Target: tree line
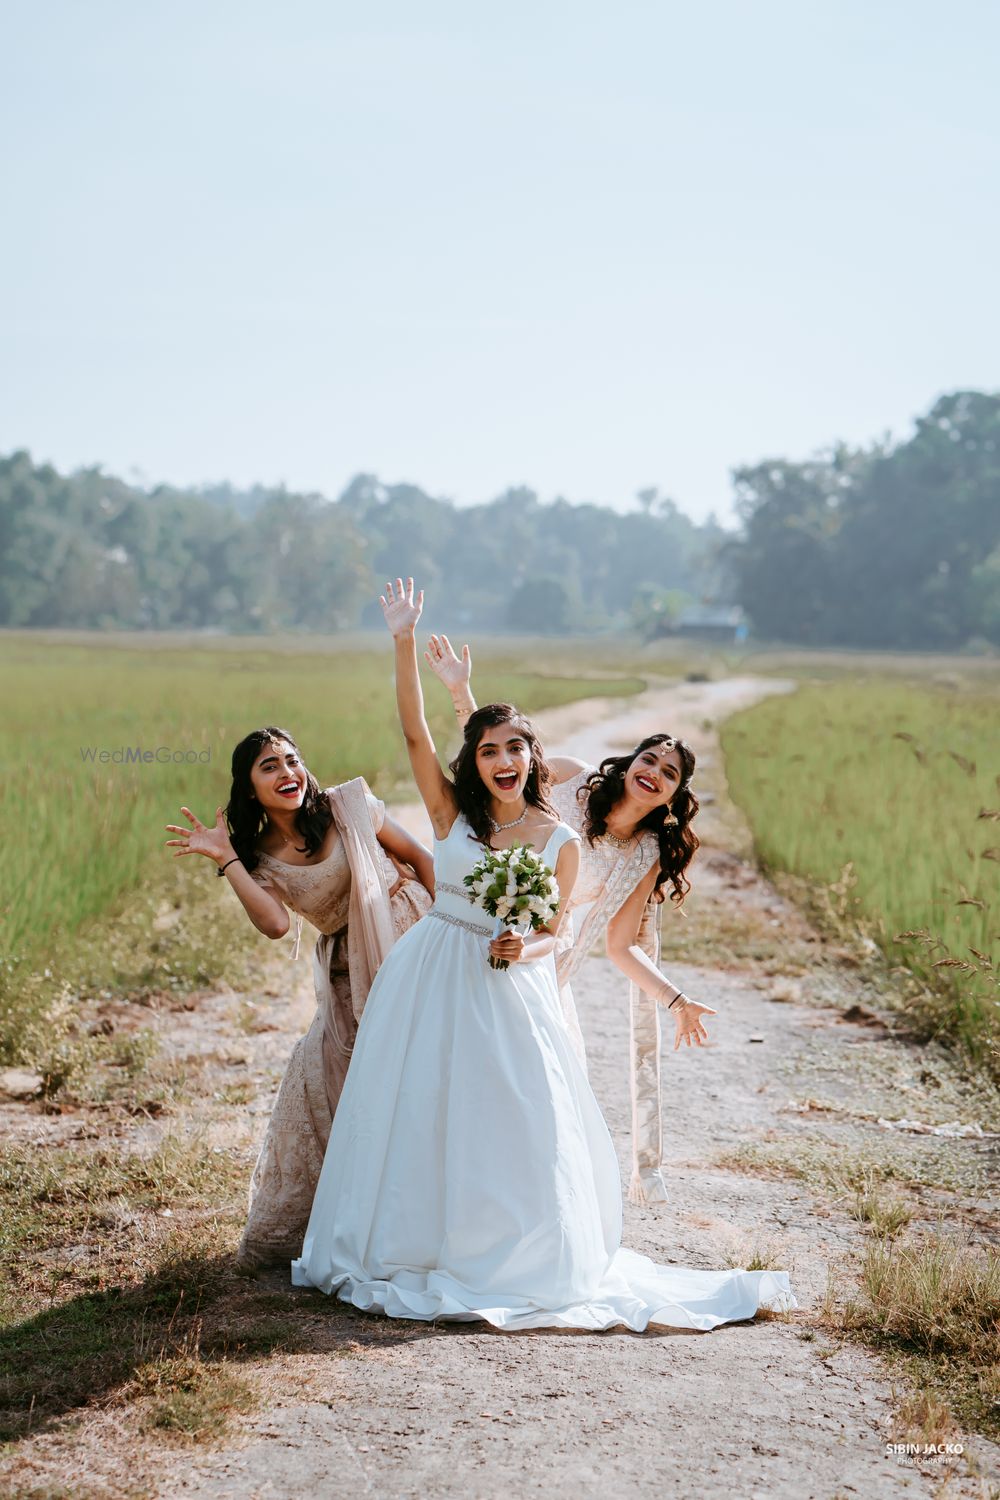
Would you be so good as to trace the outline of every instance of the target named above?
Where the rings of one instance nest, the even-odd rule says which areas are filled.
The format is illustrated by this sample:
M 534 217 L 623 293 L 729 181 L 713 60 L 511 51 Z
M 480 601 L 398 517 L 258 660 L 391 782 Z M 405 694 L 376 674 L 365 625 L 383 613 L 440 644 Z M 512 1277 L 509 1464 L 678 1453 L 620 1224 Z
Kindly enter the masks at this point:
M 334 631 L 381 622 L 377 600 L 386 578 L 408 568 L 434 598 L 446 598 L 455 629 L 584 633 L 642 625 L 661 600 L 715 597 L 725 590 L 725 533 L 713 520 L 699 526 L 655 490 L 643 491 L 635 510 L 624 515 L 597 504 L 542 503 L 529 488 L 512 489 L 487 504 L 459 508 L 408 484 L 386 486 L 370 475 L 357 476 L 337 500 L 275 488 L 139 489 L 92 467 L 66 476 L 21 451 L 0 460 L 0 626 L 129 629 L 216 629 L 235 632 Z
M 963 390 L 940 398 L 916 424 L 914 436 L 895 445 L 888 440 L 859 451 L 840 445 L 804 464 L 775 460 L 734 471 L 741 531 L 730 552 L 735 592 L 761 638 L 798 644 L 953 650 L 977 642 L 1000 646 L 1000 396 Z
M 335 631 L 379 622 L 376 598 L 386 578 L 407 567 L 435 596 L 446 598 L 453 629 L 569 633 L 633 628 L 649 635 L 669 630 L 689 605 L 741 605 L 757 638 L 795 644 L 953 650 L 974 642 L 1000 645 L 1000 395 L 959 391 L 938 400 L 909 439 L 853 450 L 841 444 L 803 463 L 776 458 L 734 471 L 740 530 L 728 533 L 713 519 L 697 525 L 654 487 L 640 492 L 635 509 L 625 514 L 597 504 L 542 503 L 530 488 L 513 488 L 489 503 L 459 508 L 410 484 L 382 485 L 374 475 L 358 475 L 337 500 L 266 487 L 139 488 L 92 467 L 66 475 L 20 451 L 0 459 L 0 627 L 211 629 L 236 632 Z

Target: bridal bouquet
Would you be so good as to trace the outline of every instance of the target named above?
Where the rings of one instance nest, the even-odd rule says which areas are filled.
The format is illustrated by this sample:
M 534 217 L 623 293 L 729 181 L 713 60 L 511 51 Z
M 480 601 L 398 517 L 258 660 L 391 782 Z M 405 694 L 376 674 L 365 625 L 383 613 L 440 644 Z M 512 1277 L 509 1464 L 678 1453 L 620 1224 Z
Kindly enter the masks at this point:
M 559 908 L 558 891 L 553 872 L 534 851 L 525 845 L 515 844 L 505 850 L 488 850 L 469 874 L 464 877 L 464 883 L 469 889 L 469 900 L 497 919 L 494 937 L 498 936 L 503 926 L 516 927 L 525 920 L 536 932 L 557 914 Z M 509 968 L 509 961 L 490 957 L 490 967 L 501 969 Z

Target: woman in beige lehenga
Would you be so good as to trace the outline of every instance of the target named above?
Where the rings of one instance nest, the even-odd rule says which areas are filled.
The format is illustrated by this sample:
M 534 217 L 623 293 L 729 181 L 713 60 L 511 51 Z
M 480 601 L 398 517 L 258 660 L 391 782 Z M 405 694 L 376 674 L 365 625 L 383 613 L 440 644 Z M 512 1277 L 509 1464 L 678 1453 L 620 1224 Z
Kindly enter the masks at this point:
M 296 915 L 295 957 L 298 953 L 303 918 L 319 931 L 312 962 L 318 1009 L 308 1033 L 296 1044 L 283 1078 L 251 1183 L 249 1215 L 237 1256 L 241 1264 L 253 1266 L 285 1262 L 299 1253 L 335 1112 L 346 1075 L 359 1020 L 375 973 L 396 939 L 429 907 L 434 870 L 429 852 L 392 820 L 361 778 L 321 790 L 287 731 L 269 725 L 246 736 L 232 753 L 232 790 L 227 808 L 217 810 L 215 827 L 205 827 L 186 806 L 181 810 L 192 828 L 168 825 L 178 856 L 195 852 L 212 859 L 231 885 L 255 927 L 274 940 L 289 932 L 289 910 Z

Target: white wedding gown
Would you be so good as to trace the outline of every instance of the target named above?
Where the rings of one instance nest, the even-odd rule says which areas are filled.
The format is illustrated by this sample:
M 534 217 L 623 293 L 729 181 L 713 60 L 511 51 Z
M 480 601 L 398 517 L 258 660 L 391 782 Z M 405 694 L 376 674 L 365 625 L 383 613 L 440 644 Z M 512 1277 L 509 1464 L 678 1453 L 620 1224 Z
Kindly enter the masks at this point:
M 435 846 L 436 904 L 391 949 L 369 994 L 328 1145 L 300 1259 L 292 1263 L 292 1282 L 332 1293 L 360 1308 L 409 1319 L 480 1319 L 506 1330 L 552 1327 L 600 1330 L 621 1324 L 640 1331 L 653 1324 L 701 1330 L 753 1316 L 758 1309 L 796 1307 L 786 1272 L 711 1271 L 665 1266 L 621 1247 L 621 1180 L 611 1137 L 564 1023 L 551 957 L 497 972 L 486 962 L 493 921 L 467 898 L 462 880 L 483 853 L 462 816 Z M 542 853 L 552 868 L 562 843 L 578 835 L 559 823 Z

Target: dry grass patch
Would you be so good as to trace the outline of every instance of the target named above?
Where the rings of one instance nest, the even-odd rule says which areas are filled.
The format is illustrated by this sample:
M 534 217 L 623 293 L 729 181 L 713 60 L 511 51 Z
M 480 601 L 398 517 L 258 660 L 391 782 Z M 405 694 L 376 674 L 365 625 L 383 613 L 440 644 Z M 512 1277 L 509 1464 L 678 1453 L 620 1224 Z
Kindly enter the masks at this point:
M 873 1180 L 866 1185 L 857 1189 L 852 1210 L 853 1217 L 865 1225 L 875 1238 L 894 1239 L 912 1220 L 912 1209 L 898 1197 L 886 1198 Z
M 723 1255 L 723 1262 L 727 1267 L 749 1271 L 757 1271 L 775 1269 L 788 1269 L 788 1254 L 772 1243 L 743 1238 L 738 1239 L 725 1248 Z
M 240 1221 L 248 1165 L 229 1152 L 212 1149 L 200 1136 L 167 1136 L 149 1151 L 117 1151 L 113 1142 L 42 1149 L 10 1146 L 0 1151 L 0 1194 L 6 1207 L 0 1222 L 0 1258 L 5 1268 L 0 1288 L 0 1438 L 13 1439 L 66 1412 L 105 1398 L 128 1381 L 139 1366 L 174 1354 L 177 1339 L 189 1337 L 191 1319 L 233 1285 L 232 1257 Z
M 926 1397 L 925 1421 L 939 1426 L 947 1407 L 962 1421 L 993 1437 L 1000 1437 L 1000 1371 L 996 1362 L 1000 1335 L 1000 1255 L 995 1249 L 961 1243 L 939 1232 L 912 1237 L 904 1243 L 874 1242 L 866 1247 L 860 1270 L 860 1295 L 848 1298 L 840 1314 L 841 1327 L 902 1360 L 915 1385 Z
M 0 1437 L 10 1440 L 38 1428 L 51 1418 L 114 1397 L 143 1365 L 186 1352 L 195 1322 L 229 1289 L 232 1279 L 231 1254 L 236 1228 L 215 1223 L 160 1236 L 132 1230 L 117 1257 L 99 1257 L 91 1268 L 49 1275 L 49 1296 L 64 1299 L 44 1306 L 45 1283 L 37 1265 L 29 1264 L 15 1304 L 8 1301 L 4 1327 L 0 1332 L 0 1362 L 5 1372 L 0 1384 Z M 26 1317 L 23 1309 L 33 1301 L 37 1310 Z M 83 1289 L 94 1279 L 99 1283 L 90 1290 Z
M 963 1149 L 965 1142 L 918 1136 L 910 1137 L 879 1132 L 861 1146 L 806 1132 L 742 1144 L 715 1157 L 715 1165 L 731 1170 L 799 1180 L 816 1190 L 853 1203 L 889 1181 L 911 1188 L 923 1187 L 979 1194 L 988 1189 L 987 1171 L 982 1159 Z
M 242 1221 L 241 1208 L 218 1217 L 185 1223 L 147 1216 L 111 1235 L 95 1218 L 92 1238 L 59 1253 L 46 1271 L 47 1252 L 20 1255 L 17 1282 L 8 1289 L 0 1347 L 0 1441 L 10 1445 L 0 1456 L 0 1493 L 9 1493 L 4 1481 L 21 1473 L 20 1439 L 65 1432 L 66 1423 L 86 1414 L 121 1412 L 126 1436 L 138 1426 L 152 1438 L 156 1432 L 203 1444 L 216 1440 L 232 1418 L 267 1396 L 275 1378 L 282 1382 L 281 1362 L 250 1371 L 245 1368 L 275 1355 L 321 1354 L 325 1360 L 402 1335 L 323 1297 L 270 1286 L 238 1271 L 233 1259 Z M 65 1478 L 64 1459 L 50 1453 L 54 1478 Z M 94 1251 L 92 1259 L 74 1261 L 77 1248 Z
M 150 1427 L 194 1443 L 213 1442 L 223 1436 L 235 1416 L 248 1413 L 256 1405 L 253 1385 L 225 1363 L 208 1363 L 195 1353 L 152 1362 L 137 1368 L 132 1390 L 144 1402 L 146 1423 Z
M 89 1150 L 78 1145 L 31 1151 L 16 1147 L 0 1147 L 0 1196 L 5 1206 L 0 1222 L 0 1257 L 16 1280 L 25 1267 L 17 1265 L 13 1257 L 73 1241 L 105 1227 L 109 1207 L 116 1204 L 124 1210 L 157 1210 L 182 1202 L 186 1210 L 211 1207 L 225 1213 L 245 1184 L 247 1167 L 243 1158 L 208 1144 L 202 1136 L 169 1136 L 148 1152 L 117 1152 L 112 1140 Z
M 925 1445 L 945 1443 L 954 1436 L 956 1430 L 954 1418 L 947 1402 L 934 1392 L 923 1390 L 908 1391 L 896 1404 L 894 1441 L 904 1443 Z

